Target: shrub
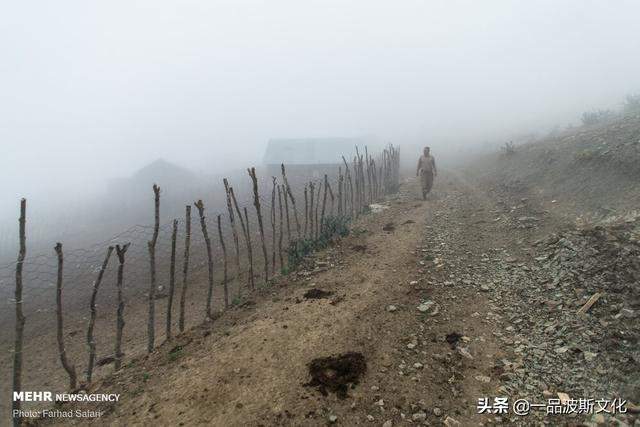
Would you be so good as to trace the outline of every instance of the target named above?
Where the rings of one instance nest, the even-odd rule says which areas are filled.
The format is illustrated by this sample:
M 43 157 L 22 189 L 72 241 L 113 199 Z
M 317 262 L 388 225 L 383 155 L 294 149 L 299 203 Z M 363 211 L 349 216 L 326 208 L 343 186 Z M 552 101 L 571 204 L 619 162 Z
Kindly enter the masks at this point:
M 515 146 L 513 142 L 511 141 L 507 142 L 501 147 L 502 153 L 509 156 L 515 154 Z
M 289 270 L 298 266 L 306 256 L 315 251 L 326 247 L 330 244 L 334 237 L 338 236 L 343 237 L 349 234 L 349 230 L 348 226 L 349 220 L 347 217 L 332 216 L 327 216 L 324 220 L 322 231 L 317 239 L 300 239 L 293 241 L 287 251 Z
M 636 113 L 640 112 L 640 93 L 635 94 L 629 94 L 627 95 L 623 104 L 623 111 L 626 113 Z
M 614 111 L 608 110 L 596 110 L 589 112 L 584 112 L 582 116 L 582 121 L 584 125 L 591 125 L 601 123 L 608 120 L 612 119 L 615 115 Z

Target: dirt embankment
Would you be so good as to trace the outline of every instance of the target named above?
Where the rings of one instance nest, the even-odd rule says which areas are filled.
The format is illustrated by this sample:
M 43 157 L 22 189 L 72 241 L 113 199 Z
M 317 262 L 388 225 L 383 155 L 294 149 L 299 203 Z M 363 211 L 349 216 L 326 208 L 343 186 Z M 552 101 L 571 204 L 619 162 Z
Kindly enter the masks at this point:
M 516 145 L 512 153 L 501 152 L 484 158 L 465 166 L 473 177 L 479 177 L 490 185 L 499 186 L 505 190 L 522 193 L 522 197 L 533 197 L 540 200 L 543 207 L 572 220 L 579 216 L 587 220 L 595 220 L 640 208 L 640 115 L 621 118 L 598 125 L 581 127 L 565 131 L 559 135 L 523 145 Z

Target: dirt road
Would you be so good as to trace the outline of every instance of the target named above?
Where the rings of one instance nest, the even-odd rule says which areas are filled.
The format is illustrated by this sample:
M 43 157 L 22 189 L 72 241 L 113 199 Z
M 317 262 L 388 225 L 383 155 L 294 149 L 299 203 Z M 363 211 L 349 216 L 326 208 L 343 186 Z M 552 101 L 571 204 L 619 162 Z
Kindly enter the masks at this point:
M 407 182 L 382 212 L 366 215 L 354 224 L 352 234 L 333 247 L 314 256 L 312 268 L 293 273 L 261 291 L 252 299 L 211 324 L 195 329 L 158 349 L 151 357 L 135 360 L 113 377 L 94 386 L 97 391 L 122 393 L 119 403 L 101 408 L 106 411 L 100 421 L 106 424 L 210 425 L 229 426 L 262 425 L 403 425 L 408 423 L 438 425 L 473 425 L 505 422 L 528 424 L 534 420 L 509 414 L 477 414 L 478 398 L 526 398 L 538 403 L 558 392 L 573 392 L 571 380 L 551 370 L 545 377 L 545 365 L 527 363 L 541 349 L 533 337 L 522 336 L 538 322 L 523 315 L 530 303 L 513 280 L 525 285 L 530 263 L 535 262 L 533 241 L 560 225 L 550 216 L 538 211 L 533 202 L 518 200 L 522 206 L 512 210 L 508 197 L 479 190 L 459 175 L 444 171 L 428 201 L 420 200 L 416 181 Z M 362 353 L 368 368 L 342 399 L 330 390 L 325 397 L 319 388 L 309 385 L 308 365 L 313 359 L 350 352 Z M 516 219 L 537 213 L 540 218 L 534 227 L 521 227 Z M 564 359 L 568 378 L 583 360 Z M 305 293 L 316 288 L 331 293 L 317 298 L 305 298 Z M 577 397 L 615 397 L 616 385 L 608 385 L 610 395 Z M 585 383 L 583 393 L 594 391 Z M 584 418 L 562 418 L 562 422 Z

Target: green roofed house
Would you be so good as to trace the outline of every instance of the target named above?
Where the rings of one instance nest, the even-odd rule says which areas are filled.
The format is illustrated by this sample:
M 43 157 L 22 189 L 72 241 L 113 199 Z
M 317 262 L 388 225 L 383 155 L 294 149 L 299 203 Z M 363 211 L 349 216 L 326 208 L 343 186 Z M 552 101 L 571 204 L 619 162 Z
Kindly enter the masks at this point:
M 324 174 L 336 170 L 342 163 L 342 155 L 349 161 L 355 153 L 355 147 L 358 146 L 360 150 L 364 150 L 365 140 L 360 138 L 346 138 L 336 137 L 334 138 L 302 138 L 270 139 L 268 143 L 264 158 L 264 163 L 267 167 L 270 175 L 278 176 L 280 172 L 280 166 L 283 162 L 287 169 L 287 173 L 292 175 L 309 176 L 319 180 Z

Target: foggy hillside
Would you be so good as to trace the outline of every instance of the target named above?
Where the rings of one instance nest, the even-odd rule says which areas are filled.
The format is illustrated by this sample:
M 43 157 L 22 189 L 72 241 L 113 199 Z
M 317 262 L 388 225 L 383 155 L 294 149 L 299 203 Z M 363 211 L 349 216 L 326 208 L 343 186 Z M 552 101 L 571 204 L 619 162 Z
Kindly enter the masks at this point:
M 634 425 L 640 424 L 640 54 L 640 2 L 632 0 L 430 1 L 156 0 L 92 2 L 72 0 L 39 4 L 9 1 L 0 14 L 0 375 L 0 425 L 104 425 L 372 425 L 390 427 L 405 425 Z M 52 402 L 29 392 L 60 393 L 79 401 L 101 395 L 123 397 L 116 401 Z

